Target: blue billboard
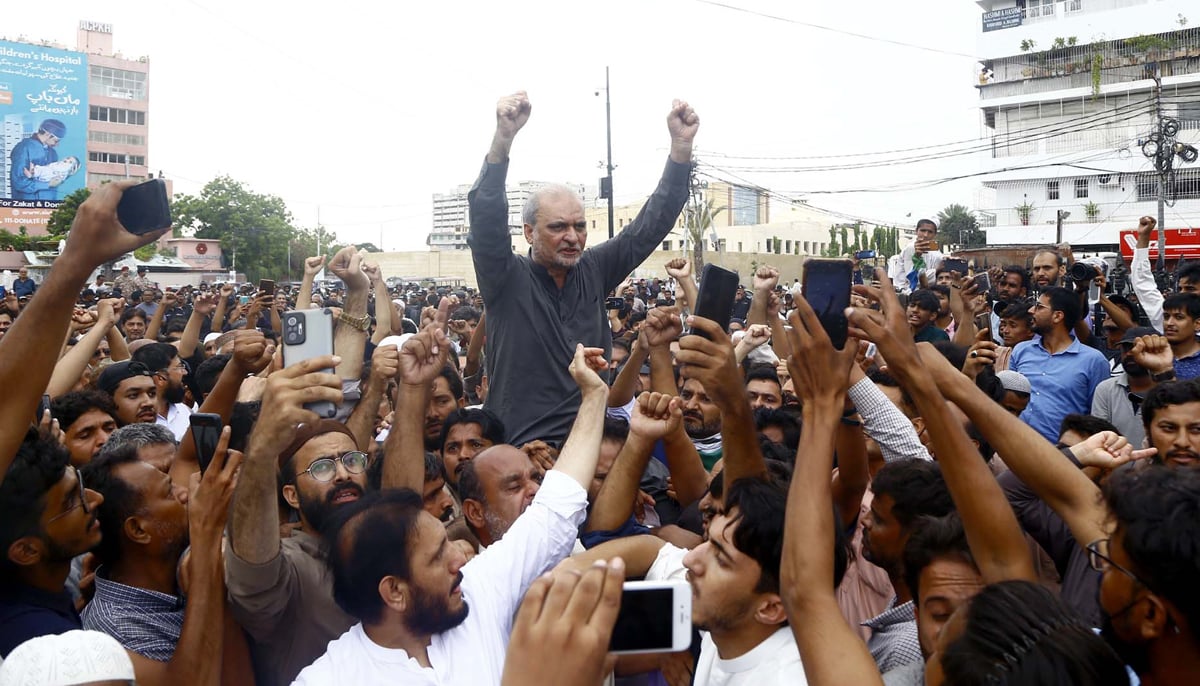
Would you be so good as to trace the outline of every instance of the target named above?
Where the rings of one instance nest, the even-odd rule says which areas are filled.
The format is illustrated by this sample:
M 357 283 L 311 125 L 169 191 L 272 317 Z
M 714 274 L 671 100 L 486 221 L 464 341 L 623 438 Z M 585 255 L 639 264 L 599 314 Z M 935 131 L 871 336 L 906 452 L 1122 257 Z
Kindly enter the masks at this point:
M 0 194 L 0 227 L 15 231 L 23 225 L 33 233 L 43 233 L 50 214 L 68 194 L 86 186 L 88 103 L 88 67 L 85 53 L 0 40 L 0 150 L 2 154 L 3 184 Z

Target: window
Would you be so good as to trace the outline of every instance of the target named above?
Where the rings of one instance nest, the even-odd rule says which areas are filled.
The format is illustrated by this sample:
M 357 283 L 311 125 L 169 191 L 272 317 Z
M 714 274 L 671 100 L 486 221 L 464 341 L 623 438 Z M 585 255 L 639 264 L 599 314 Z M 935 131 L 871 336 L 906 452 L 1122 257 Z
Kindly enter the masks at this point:
M 808 241 L 804 241 L 803 244 L 803 250 L 805 254 L 809 254 L 810 252 L 810 242 Z
M 593 229 L 593 231 L 596 227 L 596 220 L 593 219 L 591 222 L 591 229 Z
M 662 250 L 665 251 L 670 251 L 671 249 L 671 241 L 669 240 L 665 240 L 662 244 Z
M 1074 190 L 1075 198 L 1079 199 L 1084 198 L 1088 198 L 1089 195 L 1088 182 L 1087 178 L 1077 179 L 1074 182 Z
M 141 111 L 105 107 L 93 105 L 89 107 L 89 119 L 95 121 L 101 121 L 141 126 L 145 126 L 145 112 Z
M 1137 177 L 1137 199 L 1140 201 L 1153 201 L 1158 199 L 1158 177 L 1153 174 L 1142 174 Z
M 741 241 L 740 240 L 737 244 L 737 250 L 739 253 L 743 251 L 743 245 Z
M 1059 180 L 1047 181 L 1047 200 L 1057 200 L 1060 198 L 1059 185 Z
M 745 225 L 755 225 L 758 221 L 759 194 L 755 189 L 746 187 L 734 186 L 731 193 L 732 207 L 729 213 L 732 219 L 732 225 L 738 226 Z
M 788 254 L 792 253 L 792 240 L 786 240 L 785 245 L 784 252 Z
M 93 142 L 119 144 L 123 145 L 142 146 L 146 146 L 146 141 L 144 136 L 88 130 L 88 141 Z
M 89 93 L 95 95 L 133 100 L 146 100 L 146 73 L 93 65 L 89 65 Z
M 123 153 L 99 152 L 93 151 L 88 153 L 88 159 L 92 162 L 97 162 L 119 164 L 127 164 L 145 166 L 145 157 L 140 155 L 127 155 Z

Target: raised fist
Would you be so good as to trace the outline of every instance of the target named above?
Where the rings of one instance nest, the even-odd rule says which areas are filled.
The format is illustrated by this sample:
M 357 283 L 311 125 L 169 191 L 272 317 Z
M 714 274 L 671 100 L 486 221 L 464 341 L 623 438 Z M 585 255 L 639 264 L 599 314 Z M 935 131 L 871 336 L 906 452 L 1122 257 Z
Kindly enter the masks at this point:
M 531 112 L 531 105 L 525 91 L 519 91 L 511 95 L 500 98 L 496 106 L 497 133 L 508 139 L 512 139 L 528 120 Z

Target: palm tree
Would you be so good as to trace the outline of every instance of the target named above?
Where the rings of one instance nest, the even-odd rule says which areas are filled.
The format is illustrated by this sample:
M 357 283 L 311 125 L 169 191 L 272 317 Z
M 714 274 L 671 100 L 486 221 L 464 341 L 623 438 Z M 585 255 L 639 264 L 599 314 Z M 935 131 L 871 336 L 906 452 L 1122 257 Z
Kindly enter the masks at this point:
M 704 240 L 713 227 L 714 219 L 722 212 L 728 210 L 726 206 L 714 207 L 715 202 L 714 198 L 707 198 L 702 204 L 690 203 L 684 208 L 684 228 L 686 237 L 691 241 L 693 250 L 692 267 L 692 273 L 698 277 L 704 267 Z
M 963 247 L 974 247 L 985 243 L 983 232 L 979 230 L 978 222 L 973 212 L 968 208 L 960 204 L 951 204 L 937 214 L 937 218 L 939 225 L 939 240 L 943 246 L 953 244 Z

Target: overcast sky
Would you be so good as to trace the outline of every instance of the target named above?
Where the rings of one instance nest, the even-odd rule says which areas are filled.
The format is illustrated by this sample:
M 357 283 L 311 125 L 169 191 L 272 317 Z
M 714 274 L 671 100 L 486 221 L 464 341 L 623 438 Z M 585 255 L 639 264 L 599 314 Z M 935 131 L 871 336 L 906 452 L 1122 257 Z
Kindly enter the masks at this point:
M 702 117 L 697 156 L 721 169 L 767 165 L 722 156 L 792 157 L 855 154 L 974 139 L 981 135 L 973 55 L 980 9 L 971 0 L 925 0 L 918 4 L 879 0 L 816 3 L 767 0 L 728 0 L 727 7 L 701 0 L 653 0 L 382 3 L 351 0 L 329 3 L 229 0 L 61 0 L 52 4 L 7 2 L 2 31 L 6 38 L 51 39 L 73 48 L 80 18 L 113 24 L 115 48 L 127 57 L 150 56 L 150 167 L 174 180 L 176 191 L 194 193 L 217 174 L 228 174 L 257 191 L 282 196 L 302 227 L 322 223 L 344 240 L 375 242 L 390 250 L 421 249 L 430 226 L 431 195 L 474 180 L 490 140 L 497 96 L 524 88 L 533 103 L 532 119 L 514 146 L 509 178 L 596 184 L 605 151 L 603 68 L 611 66 L 614 163 L 618 203 L 634 201 L 652 191 L 667 153 L 665 115 L 673 98 L 686 98 Z M 862 218 L 911 223 L 955 201 L 974 206 L 978 185 L 973 179 L 921 191 L 806 196 L 811 204 Z M 979 170 L 979 158 L 968 158 L 855 173 L 783 175 L 741 170 L 726 173 L 792 194 L 941 178 Z M 803 25 L 814 24 L 885 40 L 872 40 Z M 775 162 L 796 167 L 819 161 Z

